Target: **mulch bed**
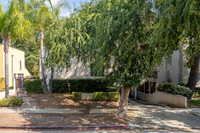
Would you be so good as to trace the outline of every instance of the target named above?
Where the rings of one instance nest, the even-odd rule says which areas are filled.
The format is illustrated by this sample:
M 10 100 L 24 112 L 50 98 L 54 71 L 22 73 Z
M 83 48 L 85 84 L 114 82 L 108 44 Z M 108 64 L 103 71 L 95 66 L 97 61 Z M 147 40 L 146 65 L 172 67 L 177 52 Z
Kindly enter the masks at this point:
M 74 100 L 71 94 L 28 94 L 29 96 L 37 101 L 37 108 L 66 108 L 79 109 L 83 109 L 87 108 L 90 109 L 94 109 L 98 106 L 102 106 L 102 108 L 117 108 L 119 104 L 119 102 L 101 101 L 82 100 Z

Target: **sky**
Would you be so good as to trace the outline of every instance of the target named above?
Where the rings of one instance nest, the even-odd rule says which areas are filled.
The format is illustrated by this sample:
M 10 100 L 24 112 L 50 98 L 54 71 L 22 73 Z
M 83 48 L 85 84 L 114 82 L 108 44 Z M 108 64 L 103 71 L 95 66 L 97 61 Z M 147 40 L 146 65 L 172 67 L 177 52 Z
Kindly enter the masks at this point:
M 70 9 L 63 9 L 61 15 L 61 16 L 65 16 L 69 17 L 70 15 L 70 10 L 71 12 L 74 8 L 75 6 L 75 8 L 79 7 L 81 3 L 89 2 L 92 0 L 64 0 L 67 1 L 70 6 Z M 7 7 L 8 1 L 9 0 L 0 0 L 0 4 L 2 4 L 3 8 Z M 61 1 L 64 1 L 62 0 L 51 0 L 53 5 L 55 5 Z M 27 1 L 29 0 L 25 0 Z

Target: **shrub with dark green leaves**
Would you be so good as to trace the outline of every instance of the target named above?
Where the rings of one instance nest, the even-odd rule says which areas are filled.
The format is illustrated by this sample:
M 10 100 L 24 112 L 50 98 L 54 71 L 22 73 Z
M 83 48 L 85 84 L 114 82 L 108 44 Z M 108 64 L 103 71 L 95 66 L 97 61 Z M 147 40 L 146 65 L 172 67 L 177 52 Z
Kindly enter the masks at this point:
M 107 100 L 110 101 L 118 101 L 120 98 L 120 93 L 118 92 L 107 92 Z
M 178 82 L 177 84 L 181 86 L 186 86 L 187 83 L 183 82 Z
M 111 84 L 110 82 L 105 80 L 99 79 L 64 79 L 66 80 L 60 79 L 54 79 L 52 82 L 52 92 L 55 93 L 65 93 L 69 92 L 68 82 L 69 84 L 70 82 L 70 86 L 71 92 L 81 92 L 86 93 L 101 92 L 105 92 L 107 90 L 107 86 L 110 86 Z
M 42 93 L 43 91 L 42 80 L 37 80 L 39 79 L 35 80 L 36 79 L 32 80 L 25 80 L 25 88 L 26 92 L 31 93 Z
M 188 87 L 177 85 L 179 84 L 173 83 L 163 83 L 159 84 L 159 85 L 157 89 L 159 91 L 164 91 L 165 92 L 174 94 L 184 96 L 188 96 L 191 92 L 191 91 Z
M 106 93 L 104 92 L 94 92 L 93 94 L 94 100 L 99 101 L 105 100 L 106 98 Z
M 8 97 L 10 98 L 0 100 L 0 107 L 20 107 L 21 106 L 23 102 L 20 98 L 15 96 L 16 97 Z
M 72 97 L 76 100 L 81 100 L 82 98 L 82 92 L 72 92 Z
M 110 87 L 106 87 L 108 88 L 107 91 L 108 92 L 118 92 L 118 87 L 108 86 Z

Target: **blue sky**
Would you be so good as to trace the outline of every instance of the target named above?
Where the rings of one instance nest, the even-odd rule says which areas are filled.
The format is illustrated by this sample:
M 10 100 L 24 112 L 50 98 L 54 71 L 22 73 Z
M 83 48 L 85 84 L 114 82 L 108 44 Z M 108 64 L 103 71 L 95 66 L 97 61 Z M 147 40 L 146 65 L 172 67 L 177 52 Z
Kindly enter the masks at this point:
M 79 7 L 80 5 L 80 3 L 89 2 L 92 0 L 64 0 L 68 2 L 71 8 L 72 11 L 74 8 L 75 7 Z M 9 0 L 0 0 L 0 4 L 2 4 L 3 8 L 7 7 L 8 1 Z M 70 10 L 64 10 L 62 15 L 65 16 L 69 16 L 70 12 Z M 64 1 L 62 0 L 51 0 L 53 4 L 53 5 L 59 2 L 60 1 Z M 29 0 L 25 0 L 27 1 Z

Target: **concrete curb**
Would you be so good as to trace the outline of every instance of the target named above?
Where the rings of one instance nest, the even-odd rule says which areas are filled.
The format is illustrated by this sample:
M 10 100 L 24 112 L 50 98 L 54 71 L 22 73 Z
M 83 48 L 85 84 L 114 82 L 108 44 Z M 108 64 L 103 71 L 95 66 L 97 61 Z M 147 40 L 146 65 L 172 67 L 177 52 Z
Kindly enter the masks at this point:
M 14 127 L 8 126 L 0 126 L 0 129 L 9 130 L 17 129 L 20 130 L 107 130 L 105 129 L 110 130 L 127 130 L 129 129 L 127 125 L 115 125 L 111 126 L 79 126 L 75 127 L 63 126 L 26 126 L 16 127 L 12 126 Z
M 187 128 L 170 127 L 162 127 L 158 128 L 152 127 L 135 127 L 124 125 L 113 125 L 111 126 L 79 126 L 75 127 L 65 126 L 26 126 L 16 127 L 12 126 L 14 127 L 8 126 L 0 126 L 0 131 L 1 129 L 8 130 L 74 130 L 78 131 L 95 130 L 126 130 L 133 131 L 137 130 L 140 131 L 144 130 L 142 131 L 149 130 L 200 130 L 200 128 L 195 127 Z

